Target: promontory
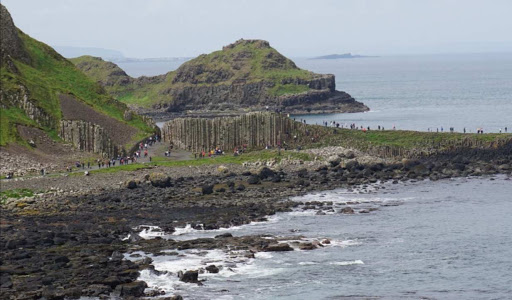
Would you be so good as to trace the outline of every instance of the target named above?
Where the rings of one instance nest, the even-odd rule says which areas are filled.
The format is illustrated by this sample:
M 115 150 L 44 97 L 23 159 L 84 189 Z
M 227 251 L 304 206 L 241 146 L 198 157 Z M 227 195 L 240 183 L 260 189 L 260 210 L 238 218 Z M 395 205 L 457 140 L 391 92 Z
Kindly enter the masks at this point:
M 357 101 L 347 93 L 336 90 L 335 76 L 331 74 L 318 74 L 298 68 L 294 62 L 281 54 L 270 46 L 269 42 L 262 40 L 246 40 L 242 39 L 210 54 L 204 54 L 186 62 L 176 70 L 158 76 L 133 78 L 113 63 L 104 61 L 100 58 L 84 56 L 72 60 L 79 69 L 98 82 L 112 95 L 121 101 L 144 113 L 166 112 L 173 113 L 225 113 L 254 111 L 267 109 L 295 114 L 308 113 L 366 112 L 369 108 Z

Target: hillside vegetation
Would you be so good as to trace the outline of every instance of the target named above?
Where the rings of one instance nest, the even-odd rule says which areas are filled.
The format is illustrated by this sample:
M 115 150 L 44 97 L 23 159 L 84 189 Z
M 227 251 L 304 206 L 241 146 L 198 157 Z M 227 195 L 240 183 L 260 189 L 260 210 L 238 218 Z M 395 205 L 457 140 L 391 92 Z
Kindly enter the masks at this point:
M 152 129 L 142 121 L 141 117 L 135 116 L 129 121 L 123 120 L 123 115 L 127 107 L 113 98 L 105 92 L 104 88 L 88 77 L 67 60 L 47 45 L 32 38 L 22 32 L 14 26 L 6 9 L 2 5 L 2 58 L 0 67 L 1 75 L 1 126 L 0 145 L 4 146 L 13 142 L 23 143 L 17 132 L 17 125 L 25 125 L 41 128 L 51 136 L 57 138 L 57 133 L 62 115 L 59 99 L 59 94 L 69 94 L 88 105 L 96 111 L 133 127 L 137 129 L 138 134 L 125 142 L 127 143 L 147 135 Z M 11 49 L 6 45 L 11 44 L 13 40 L 17 41 L 18 47 Z M 37 116 L 29 115 L 28 106 L 37 112 Z
M 313 105 L 326 100 L 333 96 L 335 91 L 334 76 L 317 74 L 297 67 L 294 62 L 282 55 L 263 40 L 246 40 L 242 39 L 210 54 L 204 54 L 184 63 L 176 70 L 160 76 L 132 78 L 116 65 L 96 57 L 86 56 L 70 59 L 74 64 L 91 78 L 102 85 L 109 93 L 124 103 L 131 104 L 141 107 L 174 111 L 210 109 L 237 109 L 269 105 L 276 108 L 300 104 Z M 354 101 L 349 94 L 341 95 L 342 101 L 338 98 L 336 104 Z M 368 109 L 361 104 L 357 109 L 363 111 Z M 285 101 L 296 96 L 297 100 Z

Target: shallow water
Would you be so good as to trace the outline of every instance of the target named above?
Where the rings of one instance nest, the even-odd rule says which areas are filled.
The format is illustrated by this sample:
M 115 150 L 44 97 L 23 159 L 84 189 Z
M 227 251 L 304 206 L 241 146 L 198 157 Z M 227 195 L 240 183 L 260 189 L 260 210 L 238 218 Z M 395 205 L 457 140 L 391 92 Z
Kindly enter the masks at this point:
M 343 215 L 338 213 L 316 216 L 314 211 L 283 213 L 273 216 L 270 222 L 252 224 L 223 231 L 238 235 L 269 234 L 280 236 L 302 235 L 308 239 L 331 238 L 332 244 L 316 250 L 258 254 L 255 259 L 247 259 L 219 251 L 180 251 L 180 256 L 160 256 L 155 258 L 156 270 L 194 269 L 212 264 L 225 266 L 219 274 L 199 275 L 207 280 L 202 287 L 178 282 L 176 276 L 166 275 L 157 276 L 146 272 L 140 277 L 151 285 L 195 299 L 341 299 L 345 297 L 372 296 L 388 299 L 417 299 L 423 297 L 438 299 L 508 299 L 512 293 L 512 181 L 503 175 L 491 178 L 456 179 L 433 182 L 428 181 L 395 185 L 386 184 L 384 189 L 362 194 L 341 190 L 317 193 L 295 198 L 299 201 L 333 201 L 337 210 L 348 201 L 358 201 L 357 205 L 350 205 L 356 210 L 373 207 L 379 209 L 368 214 Z M 181 239 L 218 235 L 219 231 L 209 232 L 187 230 L 179 232 Z

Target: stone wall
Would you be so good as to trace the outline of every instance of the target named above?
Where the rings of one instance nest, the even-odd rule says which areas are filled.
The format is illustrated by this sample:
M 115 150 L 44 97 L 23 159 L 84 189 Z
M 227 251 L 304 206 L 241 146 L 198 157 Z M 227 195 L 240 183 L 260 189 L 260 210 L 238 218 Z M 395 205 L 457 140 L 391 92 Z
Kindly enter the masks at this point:
M 225 117 L 209 119 L 203 118 L 178 118 L 165 123 L 162 129 L 162 136 L 164 141 L 171 143 L 178 148 L 198 152 L 196 151 L 208 150 L 218 147 L 226 151 L 232 151 L 235 147 L 239 147 L 246 144 L 248 148 L 254 149 L 263 148 L 267 145 L 273 147 L 280 145 L 284 147 L 286 145 L 291 146 L 297 143 L 305 143 L 307 139 L 315 137 L 314 128 L 308 128 L 307 125 L 292 120 L 283 114 L 270 113 L 266 112 L 254 112 L 235 117 Z
M 114 144 L 108 136 L 105 130 L 100 126 L 92 123 L 79 120 L 62 120 L 60 123 L 60 132 L 59 136 L 64 140 L 73 144 L 77 148 L 84 151 L 103 154 L 104 156 L 111 157 L 117 156 L 119 154 L 123 154 L 124 150 L 122 146 Z

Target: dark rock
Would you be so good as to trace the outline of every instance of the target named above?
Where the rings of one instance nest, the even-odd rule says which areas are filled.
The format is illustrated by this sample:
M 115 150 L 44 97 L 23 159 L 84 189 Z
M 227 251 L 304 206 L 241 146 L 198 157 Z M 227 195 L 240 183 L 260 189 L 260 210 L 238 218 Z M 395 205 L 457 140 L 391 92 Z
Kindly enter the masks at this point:
M 142 281 L 135 281 L 133 282 L 121 284 L 116 287 L 116 291 L 120 292 L 120 296 L 125 298 L 128 297 L 140 297 L 144 296 L 144 289 L 148 287 L 147 286 L 146 282 Z
M 210 265 L 205 268 L 207 272 L 208 271 L 210 273 L 219 273 L 219 268 L 217 266 L 213 265 Z
M 221 234 L 214 237 L 216 238 L 229 238 L 234 236 L 230 233 L 225 233 L 223 234 Z
M 213 192 L 214 186 L 212 185 L 205 185 L 201 187 L 202 191 L 202 194 L 205 195 L 212 194 Z
M 241 184 L 236 188 L 238 191 L 244 191 L 246 189 L 245 185 Z
M 271 178 L 275 176 L 275 172 L 269 168 L 268 167 L 264 167 L 262 168 L 261 168 L 258 174 L 259 178 L 262 180 L 269 178 Z
M 302 243 L 299 245 L 299 249 L 302 250 L 313 250 L 317 248 L 314 244 L 310 243 Z
M 252 176 L 249 177 L 247 181 L 248 184 L 259 184 L 260 182 L 260 177 L 252 175 Z
M 354 210 L 350 207 L 345 207 L 339 211 L 341 212 L 339 213 L 348 214 L 354 214 Z
M 197 283 L 198 281 L 198 271 L 196 270 L 190 270 L 180 275 L 180 281 L 182 281 L 188 283 Z
M 137 188 L 137 183 L 133 180 L 129 180 L 131 181 L 126 182 L 126 188 L 130 189 L 134 189 Z
M 265 252 L 274 252 L 289 251 L 293 251 L 293 249 L 289 244 L 285 243 L 282 243 L 278 244 L 268 245 L 268 246 L 263 248 L 262 250 Z

